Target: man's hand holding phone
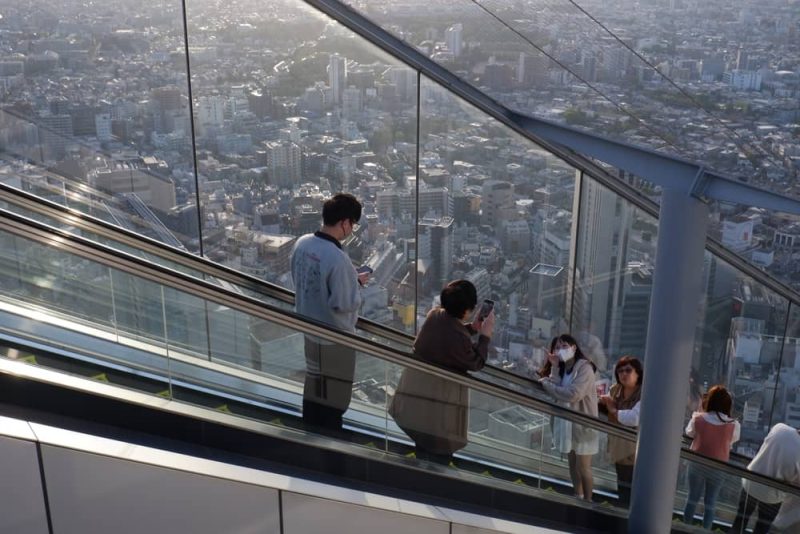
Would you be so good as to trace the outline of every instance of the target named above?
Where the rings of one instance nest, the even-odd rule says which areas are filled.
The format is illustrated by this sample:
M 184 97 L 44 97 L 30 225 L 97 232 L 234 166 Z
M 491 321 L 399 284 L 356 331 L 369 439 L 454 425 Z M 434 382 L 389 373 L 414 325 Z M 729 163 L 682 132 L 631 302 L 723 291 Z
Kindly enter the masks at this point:
M 357 268 L 356 271 L 358 274 L 358 281 L 362 286 L 366 284 L 370 276 L 373 272 L 373 270 L 370 266 L 366 265 L 361 265 L 363 266 Z

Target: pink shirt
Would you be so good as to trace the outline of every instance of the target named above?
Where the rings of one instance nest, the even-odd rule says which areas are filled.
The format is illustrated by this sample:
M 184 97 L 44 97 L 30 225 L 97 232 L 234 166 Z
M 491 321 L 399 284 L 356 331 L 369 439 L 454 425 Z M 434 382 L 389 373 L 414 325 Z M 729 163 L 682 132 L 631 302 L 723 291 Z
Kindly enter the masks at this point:
M 735 421 L 726 422 L 722 424 L 714 424 L 707 421 L 705 417 L 696 415 L 693 419 L 694 427 L 694 439 L 691 445 L 691 450 L 712 458 L 724 461 L 728 461 L 736 427 Z

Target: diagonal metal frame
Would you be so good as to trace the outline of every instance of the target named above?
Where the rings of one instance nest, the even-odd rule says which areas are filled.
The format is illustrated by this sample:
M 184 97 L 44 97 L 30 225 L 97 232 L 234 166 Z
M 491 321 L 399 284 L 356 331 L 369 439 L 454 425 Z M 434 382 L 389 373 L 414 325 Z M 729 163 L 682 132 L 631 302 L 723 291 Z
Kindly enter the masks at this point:
M 303 0 L 309 5 L 331 17 L 352 31 L 450 91 L 481 111 L 504 124 L 523 136 L 558 155 L 574 166 L 591 174 L 585 163 L 585 157 L 591 157 L 645 179 L 661 187 L 681 191 L 704 200 L 714 200 L 764 208 L 787 213 L 800 214 L 800 201 L 752 185 L 719 172 L 706 169 L 701 164 L 631 144 L 610 139 L 591 133 L 514 111 L 473 86 L 365 17 L 361 13 L 337 0 Z M 694 188 L 698 176 L 702 177 L 702 188 Z

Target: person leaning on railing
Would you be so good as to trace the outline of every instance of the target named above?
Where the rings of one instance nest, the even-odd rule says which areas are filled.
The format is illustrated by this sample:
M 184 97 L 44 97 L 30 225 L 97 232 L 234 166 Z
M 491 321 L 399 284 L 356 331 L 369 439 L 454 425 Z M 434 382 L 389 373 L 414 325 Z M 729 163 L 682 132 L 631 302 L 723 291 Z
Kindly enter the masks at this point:
M 757 511 L 757 519 L 753 530 L 753 534 L 767 534 L 772 526 L 785 532 L 800 532 L 800 499 L 792 495 L 787 498 L 781 491 L 743 478 L 742 486 L 736 519 L 729 532 L 739 534 L 744 532 L 753 512 Z M 770 430 L 758 452 L 747 468 L 751 471 L 791 484 L 800 486 L 800 435 L 799 431 L 783 423 L 778 423 Z
M 600 408 L 608 414 L 609 421 L 635 428 L 639 426 L 640 401 L 643 376 L 643 367 L 641 362 L 633 356 L 624 356 L 616 362 L 614 373 L 616 380 L 609 393 L 600 398 Z M 620 505 L 626 507 L 630 504 L 631 490 L 636 449 L 636 442 L 609 435 L 608 440 L 608 451 L 610 459 L 614 462 L 617 476 L 617 485 Z
M 415 442 L 417 458 L 449 464 L 453 453 L 467 445 L 469 389 L 448 379 L 408 367 L 403 373 L 388 411 L 397 424 Z M 483 321 L 477 316 L 471 324 L 464 323 L 473 312 L 477 304 L 477 293 L 474 285 L 466 280 L 458 280 L 448 283 L 440 294 L 441 306 L 430 311 L 415 340 L 413 347 L 413 358 L 439 365 L 458 373 L 480 370 L 485 364 L 495 321 L 493 310 Z

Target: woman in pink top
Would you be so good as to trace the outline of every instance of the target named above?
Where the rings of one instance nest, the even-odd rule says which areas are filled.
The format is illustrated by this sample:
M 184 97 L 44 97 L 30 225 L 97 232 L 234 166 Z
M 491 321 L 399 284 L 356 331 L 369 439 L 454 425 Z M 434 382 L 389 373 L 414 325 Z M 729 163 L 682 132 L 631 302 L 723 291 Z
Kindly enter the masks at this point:
M 694 413 L 686 429 L 686 434 L 693 439 L 691 450 L 720 461 L 728 461 L 732 444 L 738 440 L 740 435 L 740 424 L 731 417 L 732 397 L 725 387 L 718 385 L 710 389 L 703 403 L 703 411 Z M 688 467 L 688 477 L 689 491 L 684 512 L 684 522 L 692 523 L 696 507 L 705 489 L 703 527 L 709 530 L 713 523 L 715 503 L 723 482 L 722 474 L 712 468 L 690 463 Z

